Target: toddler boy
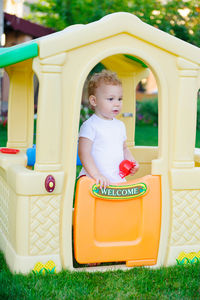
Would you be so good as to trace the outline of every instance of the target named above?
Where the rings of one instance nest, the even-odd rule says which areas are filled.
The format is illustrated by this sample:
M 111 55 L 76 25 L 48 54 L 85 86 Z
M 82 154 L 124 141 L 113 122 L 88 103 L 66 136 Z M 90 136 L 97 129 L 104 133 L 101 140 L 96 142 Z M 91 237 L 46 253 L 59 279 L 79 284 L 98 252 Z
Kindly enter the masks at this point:
M 88 85 L 88 91 L 89 101 L 95 113 L 87 120 L 81 126 L 79 134 L 79 142 L 78 153 L 83 166 L 79 176 L 86 175 L 96 180 L 96 184 L 100 184 L 100 187 L 104 186 L 105 187 L 112 183 L 117 183 L 127 181 L 119 176 L 119 165 L 122 160 L 126 159 L 131 161 L 135 161 L 131 153 L 126 144 L 126 130 L 123 122 L 114 118 L 120 113 L 122 106 L 122 84 L 115 73 L 107 70 L 104 70 L 99 73 L 95 73 L 91 78 Z M 139 167 L 138 163 L 136 161 L 136 166 L 131 169 L 131 174 L 135 174 Z

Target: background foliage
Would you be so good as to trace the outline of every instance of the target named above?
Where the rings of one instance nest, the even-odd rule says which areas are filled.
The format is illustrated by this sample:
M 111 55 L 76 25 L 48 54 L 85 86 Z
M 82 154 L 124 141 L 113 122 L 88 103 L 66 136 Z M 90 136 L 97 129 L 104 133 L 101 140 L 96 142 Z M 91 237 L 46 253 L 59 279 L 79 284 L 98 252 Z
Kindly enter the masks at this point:
M 156 97 L 155 99 L 147 100 L 141 101 L 143 102 L 137 101 L 136 104 L 136 125 L 151 125 L 157 127 L 158 125 L 158 100 Z M 83 122 L 91 116 L 94 112 L 86 105 L 82 105 L 81 107 L 80 120 L 80 126 L 81 126 Z M 199 95 L 197 102 L 197 129 L 200 129 L 200 97 Z
M 35 3 L 27 4 L 31 10 L 31 14 L 27 17 L 33 21 L 55 29 L 56 30 L 61 30 L 70 25 L 77 24 L 86 24 L 98 20 L 108 14 L 121 11 L 133 13 L 143 21 L 175 36 L 197 46 L 200 46 L 200 4 L 199 0 L 170 0 L 166 1 L 158 0 L 39 0 Z M 187 16 L 182 15 L 183 9 Z

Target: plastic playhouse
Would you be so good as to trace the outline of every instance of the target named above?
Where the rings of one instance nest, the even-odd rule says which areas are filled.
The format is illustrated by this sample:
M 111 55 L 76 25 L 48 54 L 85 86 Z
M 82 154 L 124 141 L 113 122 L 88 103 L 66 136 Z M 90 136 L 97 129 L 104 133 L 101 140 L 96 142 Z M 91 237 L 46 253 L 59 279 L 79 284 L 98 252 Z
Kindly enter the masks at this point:
M 76 260 L 81 264 L 104 262 L 124 262 L 123 268 L 142 265 L 165 266 L 176 264 L 177 257 L 200 252 L 200 149 L 195 149 L 197 106 L 197 94 L 200 87 L 200 49 L 146 24 L 133 15 L 126 13 L 116 13 L 107 16 L 96 22 L 86 25 L 77 25 L 71 26 L 60 32 L 14 47 L 0 49 L 0 67 L 5 67 L 10 79 L 8 115 L 8 138 L 7 147 L 20 150 L 15 154 L 0 152 L 0 246 L 12 271 L 26 273 L 34 269 L 39 263 L 43 266 L 51 262 L 57 271 L 66 268 L 73 270 L 73 247 Z M 77 142 L 81 100 L 84 83 L 92 68 L 99 62 L 117 73 L 122 80 L 124 93 L 123 110 L 119 118 L 127 125 L 128 145 L 141 166 L 136 176 L 119 186 L 109 186 L 107 190 L 100 191 L 93 180 L 85 177 L 80 179 L 77 186 L 75 209 L 73 214 L 73 198 L 76 173 Z M 158 147 L 135 146 L 135 90 L 139 81 L 148 76 L 149 68 L 154 73 L 158 88 L 159 128 Z M 39 84 L 38 113 L 36 139 L 36 161 L 33 169 L 28 168 L 26 150 L 33 146 L 33 123 L 34 117 L 33 76 L 34 72 L 38 76 Z M 72 227 L 74 234 L 72 238 Z

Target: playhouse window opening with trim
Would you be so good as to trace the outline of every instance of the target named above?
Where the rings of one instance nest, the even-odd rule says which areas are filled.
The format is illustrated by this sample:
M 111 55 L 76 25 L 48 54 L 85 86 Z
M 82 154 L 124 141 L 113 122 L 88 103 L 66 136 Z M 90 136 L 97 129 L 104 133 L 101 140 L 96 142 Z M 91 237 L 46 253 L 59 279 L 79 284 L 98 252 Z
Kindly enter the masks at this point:
M 103 67 L 115 72 L 122 81 L 123 89 L 123 106 L 121 114 L 117 117 L 125 123 L 128 133 L 128 138 L 127 142 L 129 147 L 134 151 L 142 151 L 152 152 L 152 159 L 156 158 L 155 154 L 158 143 L 158 98 L 153 99 L 140 101 L 137 101 L 137 93 L 138 87 L 144 86 L 149 76 L 149 71 L 146 64 L 141 59 L 129 54 L 117 54 L 104 58 L 101 63 L 96 65 L 90 73 L 90 77 L 92 73 L 101 71 Z M 93 112 L 88 105 L 87 92 L 87 83 L 88 79 L 86 79 L 83 90 L 82 103 L 79 127 Z M 142 164 L 144 164 L 146 155 L 143 152 L 143 160 Z M 151 163 L 148 158 L 148 165 Z M 150 168 L 147 173 L 151 173 Z M 149 133 L 144 134 L 145 130 Z M 145 126 L 137 126 L 137 124 Z M 140 146 L 138 150 L 136 146 Z M 151 71 L 151 78 L 153 75 Z M 78 167 L 79 172 L 80 167 Z

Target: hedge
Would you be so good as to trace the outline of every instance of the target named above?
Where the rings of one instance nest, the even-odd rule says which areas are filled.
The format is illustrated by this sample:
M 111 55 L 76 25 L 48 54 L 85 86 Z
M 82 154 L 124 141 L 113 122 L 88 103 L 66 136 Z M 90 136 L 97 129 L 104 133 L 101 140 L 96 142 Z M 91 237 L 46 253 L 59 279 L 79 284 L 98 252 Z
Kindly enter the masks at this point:
M 141 101 L 137 101 L 136 104 L 136 125 L 147 125 L 158 126 L 158 102 L 157 98 L 154 99 Z M 83 106 L 82 104 L 81 109 L 80 122 L 80 126 L 85 120 L 89 118 L 89 116 L 93 114 L 93 111 L 87 106 Z M 200 129 L 200 95 L 199 95 L 197 103 L 197 129 Z

